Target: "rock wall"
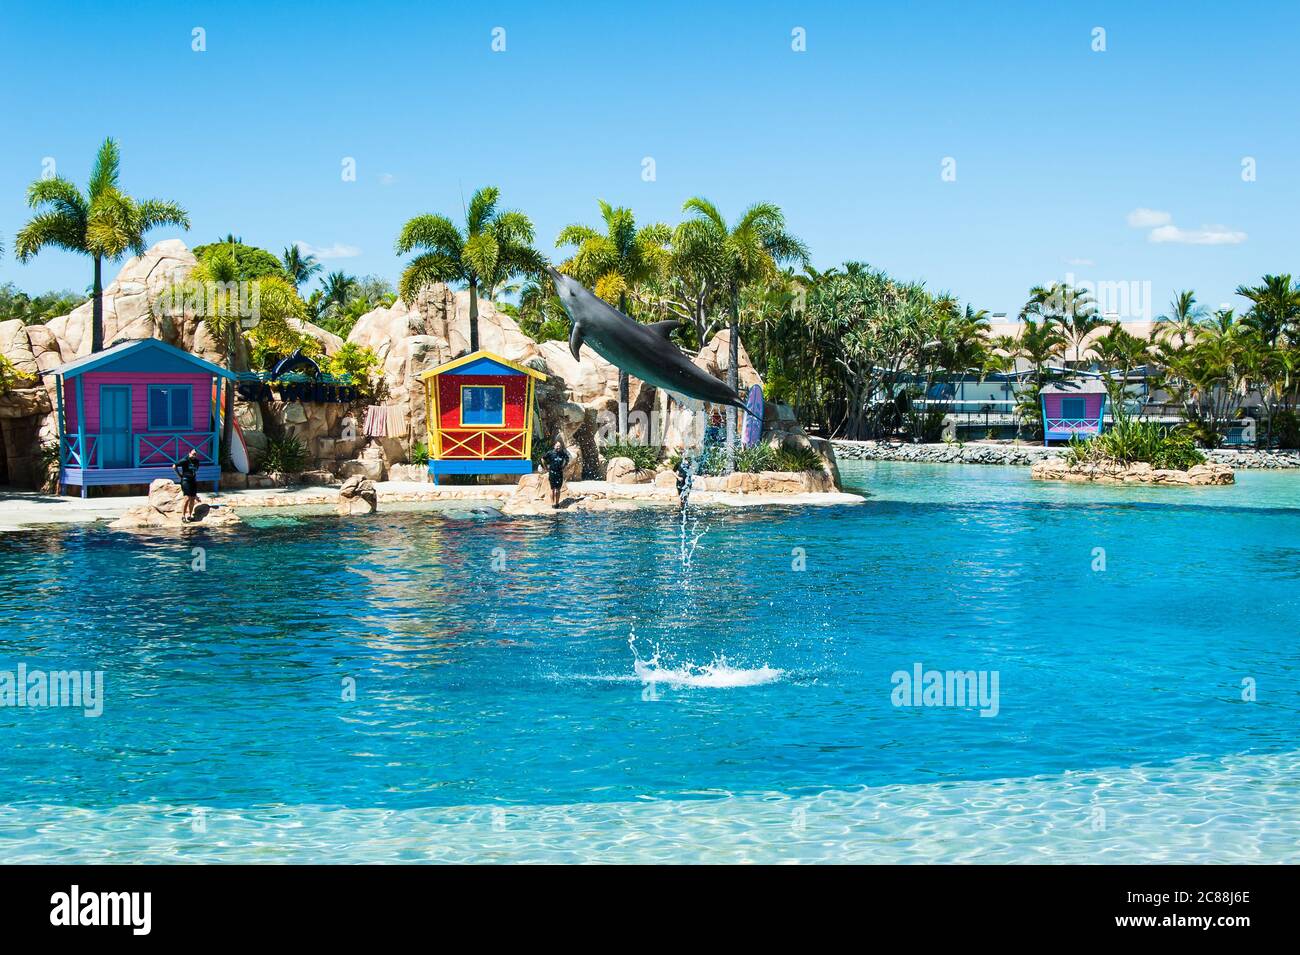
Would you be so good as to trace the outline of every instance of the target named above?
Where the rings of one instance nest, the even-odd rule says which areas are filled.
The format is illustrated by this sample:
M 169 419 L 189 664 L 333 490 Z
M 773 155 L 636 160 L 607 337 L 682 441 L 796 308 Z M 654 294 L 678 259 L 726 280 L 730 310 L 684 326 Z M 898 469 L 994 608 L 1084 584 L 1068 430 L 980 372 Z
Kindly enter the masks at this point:
M 1195 486 L 1218 486 L 1234 484 L 1234 470 L 1226 465 L 1208 462 L 1196 465 L 1187 470 L 1173 469 L 1157 469 L 1146 463 L 1136 463 L 1127 465 L 1111 464 L 1068 464 L 1064 459 L 1046 459 L 1036 462 L 1031 469 L 1032 480 L 1134 485 Z
M 867 441 L 832 440 L 836 455 L 843 460 L 907 461 L 925 463 L 946 463 L 1029 466 L 1040 460 L 1060 457 L 1065 452 L 1060 448 L 1049 448 L 1038 445 L 1011 445 L 940 443 L 898 443 Z
M 863 441 L 832 440 L 836 455 L 844 460 L 910 461 L 924 463 L 946 463 L 1031 466 L 1040 461 L 1062 458 L 1066 450 L 1060 446 L 980 444 L 918 444 Z M 1300 452 L 1223 449 L 1205 451 L 1208 463 L 1227 465 L 1234 469 L 1271 469 L 1300 468 Z

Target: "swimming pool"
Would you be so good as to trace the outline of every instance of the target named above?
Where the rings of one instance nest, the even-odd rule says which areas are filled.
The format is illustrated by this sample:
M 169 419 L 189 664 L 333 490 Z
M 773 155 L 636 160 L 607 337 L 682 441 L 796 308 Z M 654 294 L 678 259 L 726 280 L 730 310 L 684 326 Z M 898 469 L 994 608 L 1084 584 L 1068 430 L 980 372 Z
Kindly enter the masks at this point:
M 0 781 L 0 843 L 10 860 L 744 860 L 1217 861 L 1295 859 L 1300 832 L 1298 645 L 1300 605 L 1300 474 L 1244 472 L 1235 488 L 1146 490 L 1031 484 L 1027 469 L 847 462 L 845 483 L 871 494 L 864 504 L 827 508 L 705 511 L 691 566 L 683 571 L 677 517 L 657 510 L 513 520 L 468 512 L 381 513 L 372 519 L 274 516 L 232 534 L 196 532 L 185 542 L 77 526 L 0 535 L 0 669 L 104 671 L 103 715 L 87 718 L 79 708 L 0 707 L 6 762 Z M 901 705 L 898 676 L 973 670 L 997 697 L 981 707 L 940 692 L 934 705 Z

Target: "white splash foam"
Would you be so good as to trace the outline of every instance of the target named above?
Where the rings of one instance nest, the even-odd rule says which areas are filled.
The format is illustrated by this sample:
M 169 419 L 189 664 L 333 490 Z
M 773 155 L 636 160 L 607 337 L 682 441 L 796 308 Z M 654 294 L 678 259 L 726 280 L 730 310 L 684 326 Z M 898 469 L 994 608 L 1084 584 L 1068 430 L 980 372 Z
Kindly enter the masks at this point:
M 637 677 L 645 684 L 663 683 L 672 686 L 711 688 L 726 688 L 761 685 L 777 681 L 782 677 L 783 671 L 766 665 L 754 668 L 739 668 L 731 666 L 721 659 L 709 664 L 698 666 L 689 663 L 675 668 L 660 667 L 657 656 L 648 661 L 634 660 L 634 669 Z

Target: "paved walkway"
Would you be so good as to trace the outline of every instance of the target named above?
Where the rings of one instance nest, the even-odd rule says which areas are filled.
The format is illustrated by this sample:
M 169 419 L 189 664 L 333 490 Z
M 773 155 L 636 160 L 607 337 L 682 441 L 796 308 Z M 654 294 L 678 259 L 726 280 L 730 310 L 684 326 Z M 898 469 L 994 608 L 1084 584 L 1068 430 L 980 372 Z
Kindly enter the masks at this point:
M 115 520 L 130 508 L 147 502 L 145 495 L 82 498 L 0 488 L 0 532 L 47 524 L 84 523 Z M 515 490 L 515 484 L 436 486 L 426 482 L 379 482 L 377 486 L 381 512 L 444 502 L 475 502 L 500 507 Z M 300 486 L 290 488 L 225 490 L 218 495 L 200 492 L 201 501 L 215 501 L 236 511 L 280 507 L 333 508 L 338 499 L 338 486 Z M 575 481 L 566 485 L 571 493 L 579 497 L 629 506 L 678 506 L 675 490 L 647 484 L 611 484 L 601 481 Z M 691 501 L 700 504 L 738 507 L 820 505 L 859 503 L 861 496 L 844 493 L 763 494 L 695 491 Z M 584 509 L 618 509 L 610 506 Z

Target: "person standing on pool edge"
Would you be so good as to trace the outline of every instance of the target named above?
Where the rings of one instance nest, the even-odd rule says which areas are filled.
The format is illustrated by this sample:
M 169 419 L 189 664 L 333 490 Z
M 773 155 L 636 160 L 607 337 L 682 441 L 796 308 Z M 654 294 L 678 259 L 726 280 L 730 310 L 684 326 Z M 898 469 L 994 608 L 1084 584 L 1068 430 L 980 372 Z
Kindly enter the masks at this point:
M 182 522 L 191 522 L 193 518 L 193 512 L 198 502 L 197 489 L 199 458 L 196 450 L 191 449 L 188 455 L 172 466 L 179 479 L 182 493 L 185 497 L 182 515 Z
M 552 508 L 558 508 L 561 490 L 564 479 L 564 470 L 571 459 L 571 455 L 564 446 L 561 438 L 557 437 L 552 449 L 543 455 L 542 462 L 547 469 L 549 482 L 552 494 Z

